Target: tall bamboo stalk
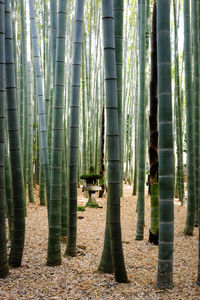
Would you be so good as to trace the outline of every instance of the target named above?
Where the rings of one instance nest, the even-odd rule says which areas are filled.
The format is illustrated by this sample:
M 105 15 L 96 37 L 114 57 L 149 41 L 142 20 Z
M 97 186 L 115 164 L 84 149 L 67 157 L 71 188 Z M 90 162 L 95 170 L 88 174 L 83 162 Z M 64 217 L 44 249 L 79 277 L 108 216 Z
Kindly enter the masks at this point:
M 6 277 L 9 272 L 8 268 L 7 255 L 6 233 L 5 210 L 5 199 L 6 201 L 5 194 L 5 28 L 4 5 L 4 0 L 1 0 L 0 3 L 0 278 Z
M 150 230 L 149 241 L 155 243 L 153 244 L 158 244 L 158 235 L 159 215 L 159 211 L 158 178 L 158 137 L 157 114 L 158 101 L 157 94 L 157 43 L 156 18 L 157 14 L 156 7 L 156 0 L 154 0 L 153 12 L 152 23 L 152 42 L 151 65 L 151 70 L 150 93 L 150 112 L 149 116 L 150 138 L 149 154 L 150 168 L 150 183 L 149 181 L 150 186 L 151 208 L 151 217 Z
M 82 118 L 83 136 L 83 154 L 82 158 L 83 164 L 83 169 L 82 173 L 85 174 L 87 174 L 88 170 L 88 164 L 87 157 L 88 159 L 87 142 L 87 130 L 86 111 L 86 91 L 85 72 L 85 53 L 86 49 L 85 44 L 85 38 L 84 38 L 83 38 L 82 57 L 82 70 L 81 74 L 82 82 Z M 85 37 L 85 33 L 84 36 Z
M 51 43 L 51 36 L 49 32 L 49 37 L 48 52 L 48 56 L 46 68 L 47 69 L 46 73 L 45 82 L 45 100 L 46 118 L 47 128 L 49 131 L 49 127 L 50 109 L 51 101 L 50 101 L 51 96 L 52 80 L 52 66 L 51 62 L 52 58 Z
M 173 288 L 173 245 L 174 223 L 174 201 L 173 197 L 174 191 L 174 167 L 173 136 L 172 111 L 171 79 L 171 59 L 170 36 L 170 0 L 157 0 L 157 42 L 158 64 L 158 92 L 159 114 L 159 192 L 159 201 L 160 209 L 159 213 L 160 217 L 159 224 L 159 246 L 158 269 L 157 286 L 160 288 Z
M 32 93 L 32 88 L 31 75 L 32 75 L 30 62 L 29 61 L 27 66 L 28 80 L 28 89 L 29 93 L 28 98 L 28 188 L 29 202 L 33 203 L 34 202 L 33 189 L 33 112 Z
M 191 42 L 190 15 L 191 17 L 190 8 L 190 4 L 188 0 L 184 0 L 184 50 L 185 72 L 185 84 L 186 106 L 186 125 L 187 147 L 187 188 L 188 192 L 187 199 L 187 215 L 185 227 L 184 232 L 187 235 L 192 235 L 194 227 L 195 207 L 196 203 L 195 198 L 196 200 L 195 185 L 195 176 L 194 153 L 194 121 L 193 102 L 192 79 L 192 53 Z
M 11 174 L 10 161 L 8 155 L 8 142 L 6 138 L 5 153 L 5 182 L 6 198 L 7 216 L 8 220 L 9 232 L 9 240 L 12 241 L 13 229 L 13 198 L 12 183 Z
M 67 235 L 67 226 L 68 208 L 68 192 L 67 194 L 68 188 L 67 182 L 66 165 L 66 149 L 65 145 L 63 145 L 62 162 L 62 204 L 61 223 L 61 235 L 62 237 L 66 237 Z M 65 126 L 64 128 L 64 141 L 66 136 L 65 131 Z M 64 123 L 65 125 L 65 122 Z
M 145 130 L 145 0 L 138 0 L 139 20 L 139 71 L 140 89 L 139 94 L 140 92 L 139 99 L 139 121 L 138 119 L 139 132 L 138 161 L 138 207 L 137 205 L 138 213 L 137 223 L 136 236 L 136 240 L 142 240 L 144 233 L 144 214 L 145 182 L 145 152 L 146 154 L 145 147 L 146 143 Z
M 124 1 L 122 0 L 115 0 L 113 1 L 114 11 L 114 20 L 115 42 L 115 49 L 116 61 L 117 83 L 117 87 L 118 109 L 118 113 L 119 135 L 119 141 L 120 153 L 121 175 L 121 194 L 123 194 L 123 154 L 122 150 L 123 144 L 123 128 L 122 124 L 123 120 L 122 109 L 122 56 L 123 50 L 122 52 L 123 44 L 123 11 Z
M 134 174 L 133 191 L 133 195 L 136 195 L 137 191 L 137 187 L 138 187 L 137 183 L 138 165 L 138 61 L 136 61 L 136 77 L 135 82 L 136 80 L 135 86 L 136 84 L 135 91 L 135 100 L 134 119 L 135 117 L 134 125 L 134 129 L 135 137 L 134 141 L 135 141 L 134 163 Z M 137 47 L 136 48 L 137 50 Z
M 199 235 L 198 248 L 198 271 L 197 280 L 197 284 L 200 285 L 200 159 L 199 159 L 198 172 L 198 202 L 197 200 L 198 205 L 197 209 L 198 213 L 198 231 Z M 198 8 L 198 28 L 199 38 L 200 36 L 200 3 L 198 0 L 197 4 Z M 198 48 L 200 52 L 199 46 L 200 48 L 200 43 L 198 39 Z M 199 154 L 199 158 L 200 158 L 200 148 L 198 148 Z M 199 57 L 198 57 L 200 60 L 200 53 L 199 51 Z M 199 147 L 200 145 L 200 137 L 199 139 Z M 198 100 L 198 102 L 198 107 L 200 104 Z M 200 127 L 199 130 L 200 132 Z
M 120 162 L 119 139 L 117 93 L 117 86 L 116 65 L 115 54 L 114 31 L 113 8 L 113 1 L 102 0 L 103 22 L 104 52 L 104 58 L 106 86 L 106 115 L 107 125 L 106 123 L 107 130 L 106 134 L 108 151 L 108 190 L 109 212 L 109 226 L 111 245 L 111 253 L 116 282 L 128 282 L 124 261 L 121 236 L 120 211 Z
M 21 47 L 22 55 L 23 75 L 23 116 L 24 128 L 23 132 L 24 134 L 22 143 L 23 153 L 23 165 L 24 183 L 25 193 L 26 195 L 27 175 L 28 154 L 28 99 L 27 78 L 27 56 L 26 35 L 26 20 L 25 5 L 24 0 L 20 0 L 20 11 L 21 31 Z
M 191 17 L 192 15 L 191 21 L 192 19 L 191 27 L 192 25 L 193 55 L 193 81 L 194 113 L 194 145 L 195 165 L 194 163 L 195 171 L 195 190 L 196 194 L 195 198 L 196 206 L 196 217 L 195 222 L 197 222 L 197 218 L 198 196 L 198 177 L 199 155 L 199 103 L 199 51 L 198 47 L 199 43 L 199 39 L 198 34 L 199 36 L 198 27 L 198 1 L 196 0 L 192 0 L 191 3 L 192 12 Z
M 55 69 L 56 51 L 56 45 L 57 27 L 57 0 L 50 0 L 50 16 L 51 34 L 51 46 L 52 56 L 51 54 L 52 62 L 53 79 L 53 83 L 54 85 L 55 75 Z
M 17 107 L 16 91 L 15 78 L 15 66 L 13 51 L 12 28 L 11 24 L 10 7 L 10 1 L 6 0 L 5 3 L 5 49 L 6 57 L 5 55 L 6 69 L 6 87 L 7 105 L 8 125 L 10 152 L 11 167 L 13 190 L 13 205 L 14 218 L 13 222 L 14 226 L 11 244 L 11 249 L 9 259 L 9 264 L 13 267 L 19 267 L 21 264 L 23 252 L 25 235 L 25 214 L 24 207 L 25 199 L 24 201 L 23 181 L 22 166 L 21 161 L 20 140 L 19 117 Z
M 12 23 L 12 27 L 13 39 L 13 49 L 14 61 L 18 60 L 17 59 L 17 39 L 16 32 L 17 34 L 16 30 L 17 26 L 16 27 L 17 13 L 18 5 L 16 1 L 12 0 L 10 1 L 11 5 L 12 21 L 11 19 Z M 15 70 L 15 77 L 16 87 L 18 87 L 17 65 L 16 63 Z
M 63 121 L 64 111 L 64 82 L 65 60 L 65 41 L 66 19 L 66 12 L 67 0 L 59 0 L 58 8 L 57 27 L 56 57 L 55 68 L 55 82 L 54 91 L 53 114 L 53 141 L 52 148 L 51 171 L 51 184 L 50 199 L 49 222 L 49 231 L 48 250 L 47 265 L 61 265 L 61 214 L 62 192 L 62 155 L 63 149 L 64 125 Z
M 39 158 L 38 164 L 40 165 L 39 172 L 39 193 L 40 205 L 46 205 L 45 191 L 45 187 L 44 172 L 44 168 L 42 164 L 42 158 L 41 151 L 38 153 L 40 153 Z
M 20 124 L 20 131 L 21 145 L 23 145 L 24 137 L 24 100 L 23 102 L 24 96 L 23 97 L 24 93 L 23 78 L 23 55 L 21 50 L 20 53 L 20 63 L 19 80 L 19 106 Z M 20 48 L 24 47 L 22 45 L 22 35 L 20 38 Z M 21 154 L 23 158 L 23 148 L 21 148 Z
M 80 87 L 81 58 L 82 41 L 83 31 L 84 4 L 84 0 L 77 0 L 76 3 L 75 24 L 74 35 L 73 51 L 72 72 L 71 93 L 70 116 L 70 128 L 69 151 L 69 204 L 68 227 L 68 235 L 67 246 L 65 254 L 71 256 L 76 256 L 76 245 L 77 223 L 77 181 L 78 173 L 79 151 L 79 109 Z
M 182 205 L 183 205 L 184 201 L 184 179 L 183 158 L 183 151 L 182 124 L 181 103 L 180 79 L 179 68 L 179 64 L 178 45 L 178 41 L 177 34 L 178 36 L 177 5 L 175 0 L 173 1 L 174 21 L 174 50 L 175 72 L 175 85 L 174 98 L 176 117 L 176 126 L 177 156 L 177 188 L 179 200 L 180 200 Z
M 29 0 L 29 5 L 30 19 L 31 29 L 32 41 L 33 51 L 34 63 L 36 80 L 37 98 L 38 104 L 39 124 L 41 144 L 42 157 L 42 161 L 44 168 L 46 191 L 47 205 L 49 209 L 50 193 L 50 181 L 49 162 L 49 158 L 47 140 L 46 118 L 45 107 L 44 99 L 43 94 L 43 86 L 42 75 L 40 67 L 40 61 L 38 43 L 38 35 L 37 28 L 35 23 L 35 19 L 34 4 L 32 0 Z

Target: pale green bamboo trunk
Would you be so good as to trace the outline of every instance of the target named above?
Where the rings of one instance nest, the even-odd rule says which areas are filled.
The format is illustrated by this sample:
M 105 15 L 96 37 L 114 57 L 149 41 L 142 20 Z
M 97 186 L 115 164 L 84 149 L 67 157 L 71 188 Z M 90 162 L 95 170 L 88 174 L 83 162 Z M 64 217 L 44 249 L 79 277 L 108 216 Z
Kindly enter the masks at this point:
M 25 194 L 26 196 L 27 176 L 28 156 L 28 98 L 27 79 L 28 81 L 27 74 L 27 56 L 26 35 L 26 16 L 25 5 L 24 0 L 20 0 L 20 6 L 21 36 L 22 41 L 21 46 L 22 57 L 23 73 L 23 116 L 24 128 L 23 132 L 24 134 L 21 146 L 22 146 L 23 150 L 23 164 L 24 184 Z
M 39 193 L 40 205 L 44 206 L 45 205 L 46 205 L 45 191 L 45 187 L 44 172 L 44 168 L 42 164 L 42 156 L 40 151 L 39 160 L 38 164 L 40 164 L 39 173 Z
M 55 75 L 55 69 L 56 51 L 56 45 L 57 27 L 57 0 L 50 0 L 50 16 L 51 34 L 51 40 L 52 62 L 53 79 L 53 83 L 54 85 Z
M 28 188 L 29 202 L 33 203 L 34 202 L 33 189 L 33 112 L 32 93 L 32 83 L 31 81 L 32 75 L 30 62 L 29 61 L 27 66 L 28 80 L 28 89 L 29 93 L 28 98 Z
M 50 0 L 50 24 L 51 36 L 50 40 L 51 44 L 50 46 L 51 54 L 51 59 L 49 63 L 51 64 L 49 72 L 51 70 L 52 81 L 53 87 L 55 83 L 55 71 L 56 51 L 56 45 L 57 25 L 57 5 L 58 1 L 52 0 Z M 51 160 L 52 150 L 51 152 L 52 146 L 52 142 L 53 136 L 52 138 L 53 130 L 53 101 L 54 93 L 52 88 L 50 91 L 49 89 L 50 97 L 48 112 L 48 119 L 47 124 L 48 122 L 48 137 L 49 157 L 49 162 L 51 166 Z
M 48 59 L 46 65 L 46 69 L 47 69 L 46 73 L 45 82 L 45 103 L 46 117 L 47 129 L 49 132 L 49 127 L 50 111 L 50 107 L 51 103 L 50 98 L 51 98 L 52 80 L 52 66 L 51 62 L 52 58 L 51 47 L 51 36 L 49 32 L 49 36 L 48 53 Z
M 134 146 L 135 150 L 134 155 L 134 172 L 133 189 L 133 195 L 136 195 L 137 193 L 137 183 L 138 165 L 138 60 L 136 63 L 136 75 L 135 92 L 135 100 L 134 119 L 135 117 L 134 131 L 135 135 L 134 140 L 135 144 Z
M 47 67 L 48 51 L 48 13 L 47 0 L 44 0 L 43 3 L 43 14 L 42 18 L 43 24 L 42 32 L 43 40 L 43 65 L 44 79 L 44 83 L 46 79 L 47 74 L 48 75 L 46 67 Z
M 81 76 L 82 80 L 82 119 L 83 125 L 82 123 L 83 131 L 83 152 L 82 157 L 83 165 L 82 172 L 83 174 L 87 174 L 88 172 L 88 161 L 87 140 L 87 131 L 86 112 L 86 94 L 85 87 L 86 89 L 85 82 L 85 56 L 84 51 L 86 51 L 85 44 L 85 39 L 83 39 L 82 59 L 82 72 Z
M 42 161 L 44 168 L 45 183 L 46 189 L 46 194 L 48 210 L 49 210 L 50 194 L 50 181 L 49 162 L 49 158 L 47 140 L 46 118 L 45 107 L 44 99 L 43 94 L 43 84 L 42 75 L 40 67 L 40 60 L 38 44 L 38 35 L 37 28 L 35 23 L 35 19 L 34 4 L 32 0 L 29 0 L 29 5 L 30 19 L 31 29 L 32 41 L 33 51 L 34 63 L 36 80 L 37 98 L 38 103 L 39 125 L 40 135 L 41 145 L 42 157 Z
M 122 45 L 123 39 L 123 9 L 124 3 L 123 5 L 124 0 L 115 0 L 113 1 L 114 11 L 114 20 L 115 42 L 115 49 L 116 61 L 117 83 L 117 87 L 118 109 L 118 113 L 119 135 L 120 153 L 121 175 L 121 192 L 123 195 L 123 157 L 122 153 L 123 141 L 123 133 L 122 128 L 123 130 L 122 124 L 123 120 L 122 109 L 122 56 L 123 50 L 122 52 L 123 43 Z

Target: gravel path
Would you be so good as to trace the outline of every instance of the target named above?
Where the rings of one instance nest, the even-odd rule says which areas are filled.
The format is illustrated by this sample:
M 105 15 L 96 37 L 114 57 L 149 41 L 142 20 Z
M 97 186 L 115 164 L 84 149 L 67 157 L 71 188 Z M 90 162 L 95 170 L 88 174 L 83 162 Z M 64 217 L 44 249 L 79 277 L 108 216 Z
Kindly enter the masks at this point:
M 78 219 L 78 226 L 77 257 L 73 258 L 67 258 L 63 257 L 62 265 L 58 267 L 48 267 L 45 265 L 46 261 L 48 236 L 47 219 L 47 213 L 46 208 L 38 205 L 37 190 L 35 192 L 36 204 L 29 204 L 27 209 L 26 228 L 26 241 L 22 267 L 17 269 L 11 269 L 8 277 L 4 280 L 0 279 L 0 299 L 20 300 L 23 299 L 46 299 L 50 300 L 57 299 L 65 299 L 69 300 L 80 299 L 158 299 L 162 300 L 169 299 L 200 299 L 200 287 L 196 285 L 198 246 L 198 231 L 195 227 L 194 237 L 185 237 L 183 233 L 186 211 L 186 207 L 181 207 L 178 201 L 175 201 L 175 223 L 174 266 L 174 286 L 173 290 L 163 292 L 155 288 L 157 271 L 157 256 L 158 248 L 148 243 L 149 217 L 150 212 L 149 197 L 146 198 L 145 237 L 144 241 L 135 241 L 135 234 L 137 217 L 136 212 L 136 197 L 132 197 L 132 187 L 124 184 L 124 195 L 121 206 L 122 231 L 124 252 L 128 276 L 130 280 L 130 284 L 119 284 L 114 281 L 113 275 L 103 274 L 96 272 L 101 255 L 103 245 L 106 210 L 106 199 L 98 199 L 98 203 L 104 208 L 98 209 L 86 208 L 85 212 L 78 212 L 78 216 L 83 216 L 83 219 Z M 79 204 L 83 205 L 86 200 L 79 189 Z M 65 248 L 65 244 L 63 240 L 62 249 L 64 255 Z

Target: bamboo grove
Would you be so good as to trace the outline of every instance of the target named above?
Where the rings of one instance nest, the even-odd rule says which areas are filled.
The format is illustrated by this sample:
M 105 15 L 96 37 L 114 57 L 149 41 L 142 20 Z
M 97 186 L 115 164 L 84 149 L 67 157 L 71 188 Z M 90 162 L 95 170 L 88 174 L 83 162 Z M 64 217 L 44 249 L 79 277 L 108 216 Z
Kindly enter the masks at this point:
M 123 253 L 120 218 L 120 199 L 123 195 L 123 182 L 133 185 L 133 195 L 137 195 L 137 220 L 132 220 L 136 227 L 136 235 L 132 241 L 136 243 L 144 239 L 145 199 L 147 195 L 147 182 L 151 209 L 149 236 L 149 242 L 158 245 L 158 259 L 157 288 L 173 288 L 174 197 L 178 198 L 182 206 L 187 204 L 184 233 L 192 238 L 194 227 L 200 225 L 200 145 L 199 110 L 200 104 L 199 81 L 199 62 L 200 2 L 196 0 L 108 0 L 96 1 L 80 0 L 73 1 L 61 0 L 0 0 L 0 277 L 6 277 L 9 273 L 9 267 L 18 267 L 22 264 L 25 235 L 26 206 L 28 202 L 35 203 L 33 190 L 38 185 L 40 204 L 47 206 L 49 235 L 46 266 L 56 266 L 62 264 L 61 237 L 67 240 L 64 256 L 76 256 L 77 224 L 77 188 L 82 186 L 81 174 L 87 174 L 92 167 L 96 173 L 101 174 L 100 184 L 102 188 L 101 196 L 107 198 L 107 216 L 105 222 L 105 235 L 98 270 L 102 272 L 114 273 L 116 282 L 129 282 Z M 200 284 L 200 249 L 199 258 L 197 284 Z M 9 252 L 7 245 L 7 237 L 12 245 Z

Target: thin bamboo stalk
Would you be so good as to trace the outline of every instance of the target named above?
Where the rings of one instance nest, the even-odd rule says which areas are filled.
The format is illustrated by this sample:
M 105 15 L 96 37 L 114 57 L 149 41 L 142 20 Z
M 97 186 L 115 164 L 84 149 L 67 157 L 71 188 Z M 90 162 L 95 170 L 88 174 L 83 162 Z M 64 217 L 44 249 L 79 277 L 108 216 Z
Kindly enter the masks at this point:
M 46 194 L 48 210 L 49 210 L 50 194 L 50 179 L 49 162 L 49 158 L 47 140 L 46 117 L 45 110 L 45 106 L 43 94 L 43 84 L 41 71 L 40 66 L 40 60 L 38 44 L 38 35 L 37 28 L 35 22 L 35 18 L 34 5 L 32 0 L 29 0 L 29 6 L 30 18 L 31 28 L 32 40 L 33 52 L 34 62 L 36 81 L 37 96 L 38 106 L 39 122 L 40 136 L 41 142 L 42 160 L 44 168 L 44 172 L 46 189 Z

